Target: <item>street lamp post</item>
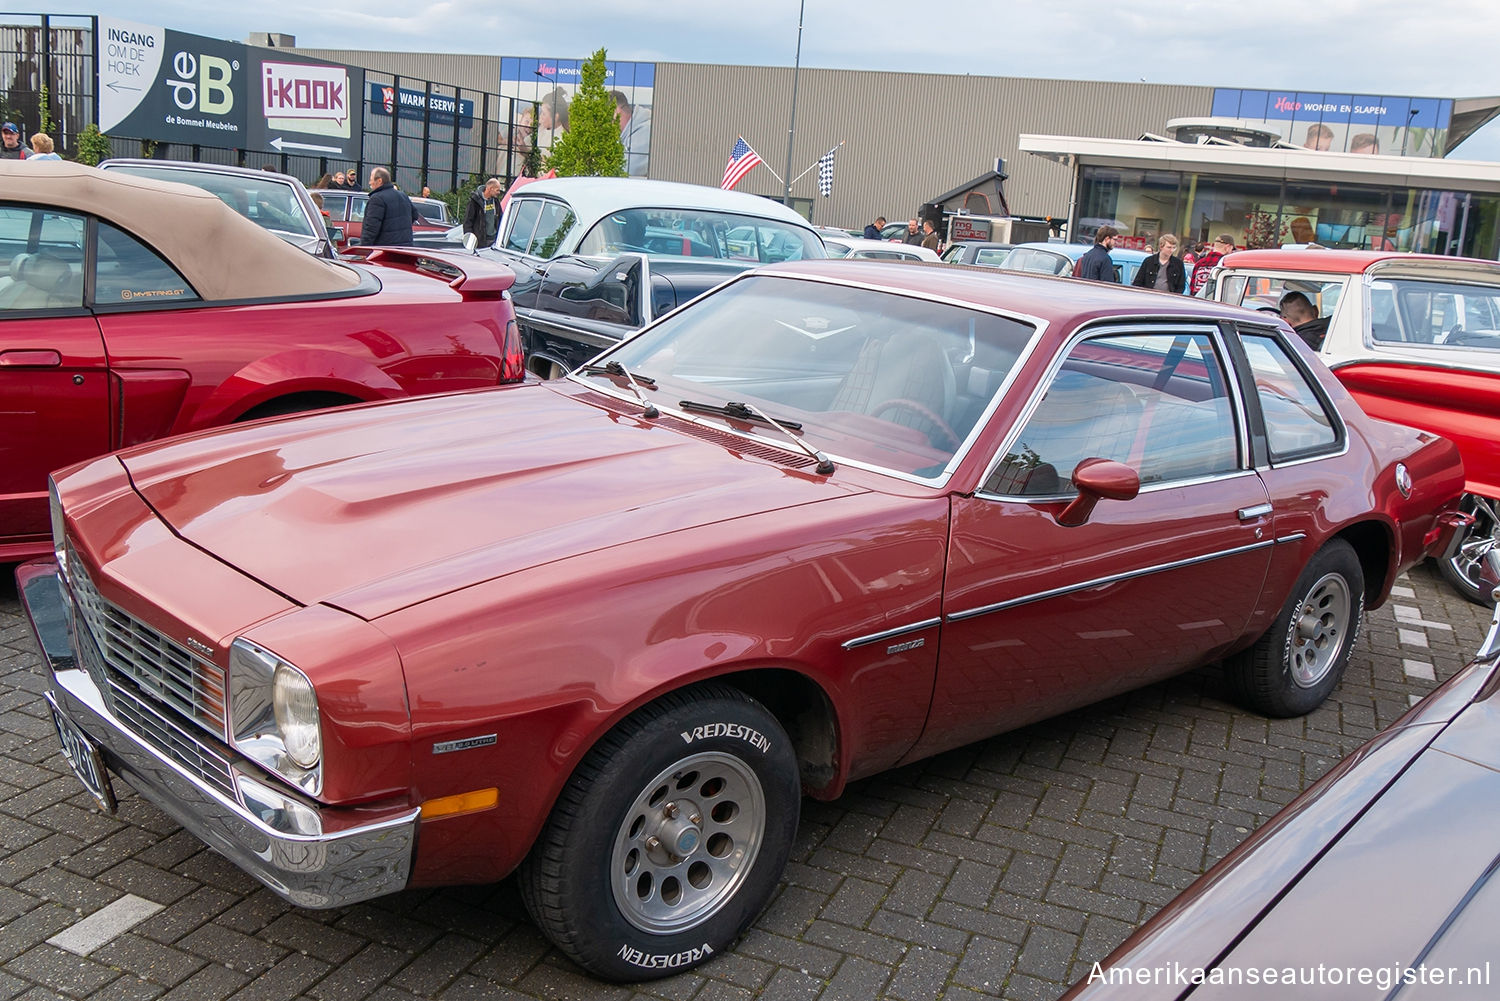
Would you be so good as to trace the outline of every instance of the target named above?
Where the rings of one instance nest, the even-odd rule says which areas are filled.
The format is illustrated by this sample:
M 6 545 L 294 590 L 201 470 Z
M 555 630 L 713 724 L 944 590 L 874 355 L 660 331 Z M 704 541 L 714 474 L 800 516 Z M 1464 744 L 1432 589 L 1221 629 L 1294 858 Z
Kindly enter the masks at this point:
M 794 74 L 793 90 L 791 103 L 788 144 L 784 186 L 783 204 L 790 206 L 790 190 L 792 171 L 793 142 L 795 133 L 795 118 L 800 67 L 800 47 L 806 0 L 801 0 L 799 8 L 799 17 Z

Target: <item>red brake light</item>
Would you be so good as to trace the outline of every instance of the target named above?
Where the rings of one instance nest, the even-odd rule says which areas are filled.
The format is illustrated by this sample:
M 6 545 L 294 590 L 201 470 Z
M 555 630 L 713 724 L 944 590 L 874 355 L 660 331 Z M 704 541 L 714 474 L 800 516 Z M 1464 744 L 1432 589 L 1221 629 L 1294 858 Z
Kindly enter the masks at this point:
M 500 379 L 501 383 L 517 382 L 524 378 L 524 355 L 518 325 L 513 317 L 506 322 L 502 352 Z

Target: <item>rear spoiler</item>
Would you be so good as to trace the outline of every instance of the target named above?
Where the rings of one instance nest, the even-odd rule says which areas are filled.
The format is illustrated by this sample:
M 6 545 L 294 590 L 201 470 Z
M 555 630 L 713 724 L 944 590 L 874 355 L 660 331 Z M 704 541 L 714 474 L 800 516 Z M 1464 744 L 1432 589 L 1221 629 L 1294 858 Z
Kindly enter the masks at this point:
M 515 280 L 515 273 L 503 263 L 463 251 L 432 250 L 416 247 L 376 246 L 354 246 L 345 251 L 343 255 L 346 259 L 425 273 L 444 279 L 456 291 L 467 296 L 497 295 L 511 288 Z

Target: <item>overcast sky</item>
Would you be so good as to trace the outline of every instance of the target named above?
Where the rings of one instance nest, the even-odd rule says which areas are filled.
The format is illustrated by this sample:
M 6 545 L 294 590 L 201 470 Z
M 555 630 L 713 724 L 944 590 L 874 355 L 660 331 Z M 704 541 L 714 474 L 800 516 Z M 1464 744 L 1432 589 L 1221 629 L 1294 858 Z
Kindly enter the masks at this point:
M 806 0 L 802 66 L 1005 76 L 1112 80 L 1398 96 L 1469 97 L 1500 94 L 1494 45 L 1500 38 L 1500 5 L 1490 0 L 1220 0 L 1211 4 L 1193 0 Z M 221 6 L 196 0 L 102 2 L 100 13 L 234 41 L 260 30 L 293 34 L 299 46 L 581 58 L 603 45 L 618 60 L 791 66 L 797 44 L 798 0 L 458 0 L 394 4 L 355 0 L 264 0 Z M 1500 160 L 1500 124 L 1492 124 L 1453 154 L 1463 158 Z

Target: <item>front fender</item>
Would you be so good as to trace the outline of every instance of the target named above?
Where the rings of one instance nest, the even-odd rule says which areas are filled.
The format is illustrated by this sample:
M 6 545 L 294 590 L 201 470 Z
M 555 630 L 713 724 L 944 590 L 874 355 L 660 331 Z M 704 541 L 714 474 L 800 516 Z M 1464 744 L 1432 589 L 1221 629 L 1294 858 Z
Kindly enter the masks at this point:
M 227 378 L 188 416 L 186 425 L 176 430 L 182 431 L 229 423 L 261 403 L 295 393 L 318 392 L 342 394 L 364 402 L 405 396 L 405 391 L 388 374 L 375 365 L 347 353 L 317 349 L 302 349 L 277 353 L 254 360 Z

